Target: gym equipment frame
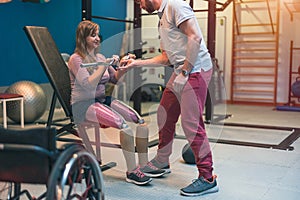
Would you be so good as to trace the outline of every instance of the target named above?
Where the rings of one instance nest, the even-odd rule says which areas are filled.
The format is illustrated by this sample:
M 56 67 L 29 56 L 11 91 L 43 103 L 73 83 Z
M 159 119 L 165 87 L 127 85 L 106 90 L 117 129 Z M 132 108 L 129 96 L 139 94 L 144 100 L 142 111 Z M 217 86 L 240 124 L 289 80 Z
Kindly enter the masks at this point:
M 24 30 L 35 51 L 40 62 L 46 74 L 53 89 L 53 94 L 46 127 L 61 126 L 57 131 L 57 140 L 66 142 L 71 141 L 75 141 L 79 143 L 83 143 L 85 147 L 90 153 L 94 154 L 98 161 L 98 162 L 102 164 L 100 147 L 102 146 L 120 148 L 120 144 L 100 143 L 100 131 L 101 125 L 90 122 L 79 124 L 75 124 L 73 119 L 72 108 L 70 104 L 71 92 L 70 80 L 68 68 L 59 51 L 47 27 L 29 26 L 25 26 Z M 57 98 L 64 111 L 67 118 L 70 122 L 66 124 L 55 123 L 53 119 Z M 95 136 L 95 141 L 90 141 L 86 130 L 93 127 Z M 110 162 L 100 167 L 103 171 L 116 166 L 116 162 Z M 82 140 L 71 139 L 64 137 L 65 138 L 59 137 L 66 134 L 72 134 L 82 139 Z M 92 145 L 96 145 L 96 153 L 93 148 Z

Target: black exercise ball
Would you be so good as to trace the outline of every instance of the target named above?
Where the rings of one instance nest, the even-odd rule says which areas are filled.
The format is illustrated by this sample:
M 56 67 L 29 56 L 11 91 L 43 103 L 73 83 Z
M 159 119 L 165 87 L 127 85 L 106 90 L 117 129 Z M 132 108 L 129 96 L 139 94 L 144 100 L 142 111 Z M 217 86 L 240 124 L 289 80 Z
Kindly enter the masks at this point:
M 195 158 L 191 148 L 188 142 L 183 148 L 182 151 L 182 157 L 184 161 L 188 164 L 195 164 Z
M 300 97 L 300 80 L 298 80 L 292 84 L 291 89 L 292 92 L 294 96 L 299 97 Z

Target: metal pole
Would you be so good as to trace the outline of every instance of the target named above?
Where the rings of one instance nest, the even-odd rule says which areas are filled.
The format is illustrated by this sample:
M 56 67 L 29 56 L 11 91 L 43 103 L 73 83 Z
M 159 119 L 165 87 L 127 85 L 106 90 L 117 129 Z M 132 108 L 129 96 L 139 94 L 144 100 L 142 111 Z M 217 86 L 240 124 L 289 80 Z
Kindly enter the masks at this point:
M 208 34 L 207 42 L 207 46 L 209 51 L 211 55 L 211 58 L 215 58 L 215 49 L 216 21 L 216 0 L 209 0 L 208 3 L 208 26 L 207 36 Z M 207 95 L 205 107 L 205 119 L 208 123 L 209 122 L 213 121 L 214 109 L 213 97 L 215 92 L 214 89 L 213 80 L 212 80 L 209 85 Z
M 207 39 L 208 49 L 210 53 L 212 58 L 215 58 L 215 52 L 216 28 L 216 0 L 209 0 L 208 5 L 208 29 L 207 33 L 208 37 Z
M 92 12 L 91 5 L 91 0 L 82 0 L 82 20 L 90 20 L 92 19 L 91 12 Z
M 134 54 L 135 54 L 137 58 L 142 58 L 142 49 L 141 30 L 141 10 L 138 4 L 134 3 Z M 134 69 L 134 83 L 136 90 L 133 95 L 133 107 L 140 115 L 141 113 L 141 99 L 142 101 L 141 94 L 142 79 L 141 76 L 141 68 L 138 68 Z

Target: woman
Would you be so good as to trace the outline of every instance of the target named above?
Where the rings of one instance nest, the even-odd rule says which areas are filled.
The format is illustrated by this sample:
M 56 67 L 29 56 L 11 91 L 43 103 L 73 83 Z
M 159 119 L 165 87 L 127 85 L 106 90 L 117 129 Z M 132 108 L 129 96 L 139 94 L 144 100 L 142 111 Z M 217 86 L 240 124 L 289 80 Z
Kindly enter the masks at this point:
M 161 176 L 166 172 L 153 166 L 148 160 L 148 128 L 144 121 L 134 110 L 118 100 L 112 100 L 105 97 L 105 85 L 110 82 L 116 84 L 125 72 L 125 70 L 116 70 L 112 65 L 106 66 L 107 60 L 103 55 L 99 53 L 100 42 L 99 33 L 99 24 L 86 20 L 79 23 L 76 33 L 76 48 L 68 63 L 72 90 L 71 95 L 71 102 L 74 120 L 77 125 L 85 121 L 89 121 L 98 123 L 104 126 L 116 128 L 120 130 L 120 141 L 127 168 L 126 177 L 126 181 L 134 183 L 138 185 L 144 185 L 150 182 L 152 177 Z M 138 125 L 136 129 L 136 149 L 138 153 L 139 164 L 137 166 L 135 156 L 134 135 L 132 130 L 125 121 L 135 122 Z M 85 63 L 94 63 L 103 62 L 103 65 L 100 64 L 96 66 L 82 67 Z M 114 64 L 118 64 L 119 60 L 115 55 L 111 60 Z M 134 57 L 134 55 L 129 56 Z

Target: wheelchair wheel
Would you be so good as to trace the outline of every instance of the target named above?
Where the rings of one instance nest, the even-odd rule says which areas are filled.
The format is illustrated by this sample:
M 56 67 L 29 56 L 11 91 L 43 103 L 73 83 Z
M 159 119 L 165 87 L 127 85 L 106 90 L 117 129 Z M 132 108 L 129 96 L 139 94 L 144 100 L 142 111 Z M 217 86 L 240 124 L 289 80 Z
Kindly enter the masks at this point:
M 72 145 L 65 150 L 60 154 L 53 167 L 50 176 L 48 180 L 47 189 L 46 200 L 64 200 L 79 199 L 100 200 L 104 200 L 104 183 L 100 167 L 96 159 L 81 146 L 79 145 Z

